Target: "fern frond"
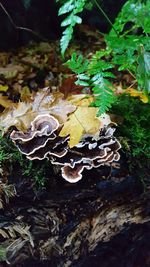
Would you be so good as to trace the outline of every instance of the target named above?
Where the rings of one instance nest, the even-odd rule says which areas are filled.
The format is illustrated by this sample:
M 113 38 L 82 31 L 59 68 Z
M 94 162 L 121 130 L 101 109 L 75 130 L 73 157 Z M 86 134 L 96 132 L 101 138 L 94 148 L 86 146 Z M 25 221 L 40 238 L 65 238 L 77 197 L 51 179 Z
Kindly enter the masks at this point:
M 76 24 L 80 24 L 82 23 L 82 19 L 77 15 L 78 13 L 82 12 L 86 4 L 87 0 L 68 0 L 61 6 L 59 10 L 58 15 L 62 15 L 67 14 L 69 15 L 62 21 L 61 26 L 63 27 L 67 27 L 63 32 L 62 37 L 60 43 L 62 57 L 64 54 L 72 38 L 73 34 L 74 27 Z M 59 0 L 56 2 L 61 1 Z
M 95 100 L 92 106 L 99 107 L 99 110 L 97 115 L 99 116 L 108 111 L 113 103 L 114 103 L 115 99 L 114 93 L 112 85 L 109 81 L 104 78 L 103 77 L 102 75 L 98 74 L 94 76 L 93 75 L 92 82 L 92 90 L 94 94 L 95 98 Z
M 90 62 L 88 60 L 84 59 L 82 55 L 78 55 L 74 52 L 71 58 L 71 59 L 66 62 L 67 66 L 75 73 L 77 74 L 78 81 L 77 79 L 76 83 L 77 85 L 86 86 L 90 87 L 92 89 L 95 100 L 93 103 L 93 106 L 99 107 L 98 116 L 108 111 L 110 108 L 115 99 L 114 94 L 113 88 L 112 84 L 105 78 L 114 78 L 114 74 L 107 70 L 113 67 L 113 65 L 101 59 L 98 58 L 104 55 L 102 53 L 100 54 L 96 52 L 93 56 Z
M 74 52 L 72 55 L 70 60 L 69 60 L 65 63 L 74 73 L 79 74 L 84 73 L 87 69 L 89 63 L 88 60 L 87 60 L 83 58 L 82 54 L 78 55 L 76 55 L 78 54 Z
M 65 29 L 63 33 L 60 41 L 61 53 L 64 57 L 64 54 L 67 48 L 72 37 L 73 32 L 73 28 L 71 25 Z

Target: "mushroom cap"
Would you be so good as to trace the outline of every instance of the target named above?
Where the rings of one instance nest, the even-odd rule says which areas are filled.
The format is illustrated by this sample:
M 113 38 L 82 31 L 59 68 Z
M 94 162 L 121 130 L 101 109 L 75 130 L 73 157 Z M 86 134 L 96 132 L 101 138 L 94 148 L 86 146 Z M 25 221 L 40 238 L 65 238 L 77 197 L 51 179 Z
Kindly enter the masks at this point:
M 43 114 L 36 116 L 36 117 L 31 123 L 31 128 L 25 133 L 21 131 L 17 131 L 15 130 L 10 134 L 10 138 L 14 141 L 19 140 L 23 142 L 26 142 L 31 140 L 35 137 L 40 137 L 44 135 L 49 136 L 55 131 L 58 129 L 59 125 L 59 123 L 57 119 L 56 119 L 52 116 L 48 114 Z
M 13 140 L 20 151 L 22 153 L 28 156 L 43 148 L 47 146 L 47 143 L 53 141 L 56 137 L 56 133 L 55 133 L 59 127 L 59 123 L 57 119 L 55 119 L 52 115 L 46 114 L 40 114 L 31 122 L 31 126 L 26 133 L 19 131 L 14 130 L 9 137 Z
M 87 165 L 85 164 L 78 164 L 74 167 L 71 167 L 66 165 L 61 168 L 62 177 L 67 181 L 71 183 L 75 183 L 82 179 L 82 173 L 84 169 L 87 166 L 88 169 L 88 163 Z
M 54 157 L 51 159 L 51 163 L 54 164 L 62 166 L 61 169 L 63 178 L 72 183 L 79 181 L 82 177 L 82 173 L 84 169 L 98 168 L 99 167 L 106 164 L 109 165 L 114 161 L 118 161 L 120 157 L 118 151 L 121 147 L 120 143 L 118 141 L 113 135 L 113 134 L 115 130 L 116 129 L 108 128 L 107 127 L 100 132 L 99 137 L 95 142 L 95 138 L 94 141 L 92 136 L 87 135 L 83 138 L 82 139 L 80 143 L 71 149 L 67 148 L 67 153 L 62 157 Z
M 72 183 L 78 182 L 82 178 L 82 174 L 85 169 L 89 170 L 93 168 L 97 168 L 104 164 L 110 165 L 114 161 L 118 161 L 120 157 L 118 152 L 121 146 L 117 139 L 113 136 L 115 129 L 108 125 L 100 130 L 100 132 L 95 135 L 93 134 L 85 134 L 77 145 L 72 148 L 69 147 L 69 136 L 63 137 L 58 136 L 59 132 L 59 123 L 57 119 L 53 116 L 48 114 L 40 114 L 32 121 L 30 129 L 25 133 L 18 131 L 13 131 L 10 136 L 13 141 L 14 141 L 20 152 L 26 155 L 28 159 L 32 160 L 36 159 L 41 160 L 48 158 L 52 164 L 60 166 L 62 177 L 69 182 Z M 108 122 L 108 118 L 106 116 L 106 122 Z

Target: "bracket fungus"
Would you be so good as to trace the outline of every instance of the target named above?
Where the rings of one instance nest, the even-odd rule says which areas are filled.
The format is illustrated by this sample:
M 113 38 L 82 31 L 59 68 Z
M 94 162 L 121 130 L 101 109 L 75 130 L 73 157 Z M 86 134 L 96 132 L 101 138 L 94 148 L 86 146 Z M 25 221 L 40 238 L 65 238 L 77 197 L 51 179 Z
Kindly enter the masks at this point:
M 69 134 L 65 137 L 58 136 L 62 126 L 60 125 L 58 120 L 54 116 L 47 114 L 43 114 L 38 116 L 31 122 L 31 126 L 26 133 L 16 130 L 13 131 L 10 136 L 20 151 L 22 153 L 26 155 L 28 159 L 32 160 L 36 159 L 41 160 L 48 158 L 52 164 L 60 166 L 62 177 L 69 182 L 72 183 L 78 182 L 82 177 L 82 173 L 84 169 L 90 170 L 90 169 L 99 167 L 102 165 L 110 165 L 114 161 L 118 161 L 120 157 L 118 152 L 121 146 L 117 139 L 113 135 L 115 130 L 110 124 L 106 125 L 95 134 L 84 134 L 78 144 L 71 148 L 69 146 Z

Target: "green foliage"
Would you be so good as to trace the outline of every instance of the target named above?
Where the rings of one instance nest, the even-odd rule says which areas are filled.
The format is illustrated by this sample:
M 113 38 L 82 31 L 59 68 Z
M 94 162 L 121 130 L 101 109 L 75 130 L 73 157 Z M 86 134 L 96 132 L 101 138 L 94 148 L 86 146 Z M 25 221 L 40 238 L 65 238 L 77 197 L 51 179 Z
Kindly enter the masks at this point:
M 124 5 L 121 11 L 117 17 L 114 24 L 114 27 L 117 32 L 120 36 L 123 35 L 129 35 L 127 34 L 134 31 L 138 31 L 138 29 L 142 29 L 143 34 L 149 34 L 150 32 L 150 22 L 149 18 L 150 2 L 149 0 L 144 1 L 138 0 L 140 1 L 134 0 L 128 0 Z M 117 34 L 116 33 L 113 28 L 111 31 L 111 34 L 115 36 Z M 127 26 L 127 24 L 130 26 L 128 30 L 127 28 L 125 31 L 125 27 Z M 128 23 L 131 22 L 130 24 Z
M 145 51 L 144 50 L 142 46 L 141 48 L 141 52 L 140 50 L 138 60 L 137 77 L 138 83 L 140 88 L 144 88 L 146 92 L 150 93 L 150 53 Z
M 67 13 L 69 13 L 66 18 L 62 21 L 61 26 L 66 28 L 63 32 L 63 34 L 61 40 L 60 39 L 61 52 L 63 56 L 68 46 L 71 39 L 72 39 L 74 26 L 77 24 L 81 24 L 82 23 L 82 19 L 78 16 L 78 13 L 82 12 L 85 6 L 86 2 L 86 0 L 67 0 L 69 1 L 65 1 L 65 3 L 60 7 L 58 15 L 63 15 Z M 59 0 L 57 0 L 57 2 L 62 2 Z
M 111 52 L 112 58 L 112 63 L 118 66 L 118 70 L 129 70 L 135 76 L 138 83 L 138 89 L 145 92 L 149 93 L 149 80 L 148 73 L 144 75 L 146 68 L 147 68 L 149 72 L 150 58 L 149 54 L 150 48 L 150 40 L 149 36 L 150 30 L 150 22 L 149 18 L 150 10 L 150 1 L 142 1 L 128 0 L 123 7 L 121 11 L 116 19 L 112 29 L 109 34 L 105 36 L 107 46 Z
M 139 160 L 150 159 L 150 111 L 150 104 L 146 104 L 142 103 L 139 99 L 134 99 L 129 96 L 126 95 L 119 97 L 115 103 L 114 103 L 110 112 L 117 114 L 123 117 L 123 122 L 120 126 L 118 130 L 118 135 L 123 137 L 123 140 L 128 140 L 128 153 L 131 153 L 132 156 L 138 158 Z
M 100 74 L 101 75 L 96 74 L 92 79 L 93 83 L 93 87 L 92 89 L 95 96 L 95 100 L 92 106 L 99 107 L 99 110 L 97 115 L 99 116 L 108 111 L 110 108 L 112 104 L 115 100 L 115 95 L 114 97 L 113 91 L 111 88 L 112 84 L 107 80 Z
M 45 182 L 46 170 L 48 165 L 48 161 L 45 161 L 40 164 L 29 160 L 24 157 L 14 145 L 10 139 L 6 137 L 2 137 L 0 134 L 0 174 L 3 175 L 3 168 L 8 169 L 11 173 L 16 164 L 17 166 L 17 167 L 22 176 L 24 176 L 32 180 L 35 185 L 35 188 L 42 188 L 45 186 Z
M 89 62 L 80 54 L 77 58 L 76 54 L 72 55 L 71 59 L 67 61 L 68 67 L 76 74 L 78 79 L 76 83 L 83 86 L 90 86 L 95 97 L 95 101 L 93 105 L 99 107 L 99 111 L 98 115 L 100 115 L 104 112 L 108 111 L 115 99 L 111 82 L 114 77 L 112 70 L 118 68 L 118 71 L 129 71 L 137 81 L 138 85 L 138 89 L 146 94 L 150 93 L 150 40 L 149 36 L 150 30 L 150 22 L 149 18 L 150 10 L 150 0 L 141 1 L 143 0 L 128 0 L 117 17 L 110 33 L 105 35 L 106 49 L 96 52 L 90 60 Z M 63 33 L 61 41 L 61 48 L 63 56 L 72 36 L 74 25 L 81 22 L 80 18 L 76 18 L 76 14 L 84 9 L 89 2 L 77 0 L 64 1 L 65 2 L 59 11 L 59 15 L 70 13 L 68 17 L 62 22 L 62 26 L 67 26 L 66 30 Z
M 104 55 L 104 53 L 100 52 L 96 52 L 91 59 L 90 62 L 86 59 L 84 60 L 82 55 L 76 56 L 78 55 L 74 52 L 71 58 L 71 59 L 66 62 L 67 66 L 74 72 L 77 74 L 78 81 L 75 83 L 82 86 L 86 86 L 90 87 L 93 92 L 94 97 L 95 95 L 95 100 L 92 106 L 99 107 L 99 111 L 97 115 L 100 115 L 108 111 L 115 99 L 113 91 L 113 87 L 112 84 L 105 78 L 114 78 L 114 75 L 109 71 L 107 71 L 113 67 L 113 65 L 101 59 Z
M 80 54 L 78 57 L 76 53 L 73 53 L 70 60 L 67 61 L 66 64 L 73 72 L 79 75 L 80 73 L 80 75 L 85 72 L 87 71 L 88 66 L 89 62 L 88 60 L 84 60 L 83 56 Z

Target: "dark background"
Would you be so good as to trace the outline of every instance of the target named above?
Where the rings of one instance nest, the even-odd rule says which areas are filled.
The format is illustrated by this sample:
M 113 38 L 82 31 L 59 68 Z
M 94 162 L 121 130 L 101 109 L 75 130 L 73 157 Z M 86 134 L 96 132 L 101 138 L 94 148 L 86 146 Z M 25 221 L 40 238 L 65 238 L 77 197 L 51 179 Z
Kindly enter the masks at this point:
M 61 29 L 60 25 L 62 18 L 57 15 L 58 10 L 59 6 L 55 2 L 54 0 L 16 0 L 1 0 L 0 2 L 4 7 L 11 17 L 16 26 L 25 27 L 31 29 L 37 33 L 41 38 L 29 32 L 22 30 L 18 30 L 13 26 L 8 17 L 0 5 L 0 50 L 5 50 L 19 46 L 27 44 L 30 40 L 39 41 L 43 39 L 52 40 L 59 38 L 61 35 Z M 83 23 L 97 28 L 102 32 L 106 32 L 110 30 L 110 26 L 103 15 L 99 11 L 96 6 L 92 11 L 86 10 L 82 13 Z M 127 1 L 125 0 L 120 0 L 116 1 L 112 0 L 102 1 L 98 0 L 100 6 L 104 9 L 108 16 L 111 20 L 113 22 L 118 13 L 121 9 L 122 5 Z

